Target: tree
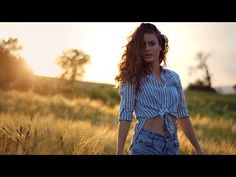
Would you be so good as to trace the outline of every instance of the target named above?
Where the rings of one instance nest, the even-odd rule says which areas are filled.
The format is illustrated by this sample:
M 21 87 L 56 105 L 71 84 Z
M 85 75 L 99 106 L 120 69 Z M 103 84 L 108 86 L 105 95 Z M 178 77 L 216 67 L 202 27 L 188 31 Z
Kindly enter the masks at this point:
M 29 88 L 31 84 L 31 81 L 33 74 L 32 70 L 29 69 L 25 61 L 20 55 L 20 51 L 21 51 L 23 47 L 19 43 L 18 39 L 16 38 L 10 38 L 7 40 L 0 40 L 0 88 L 3 89 L 16 88 L 25 90 Z
M 236 84 L 232 86 L 234 87 L 233 88 L 236 90 Z
M 56 60 L 56 63 L 65 71 L 61 74 L 60 78 L 63 79 L 67 79 L 72 83 L 76 80 L 81 78 L 83 75 L 85 71 L 84 68 L 85 64 L 86 64 L 90 61 L 90 57 L 82 51 L 75 49 L 71 49 L 64 51 L 62 55 Z
M 205 72 L 205 76 L 203 80 L 204 82 L 205 80 L 205 86 L 210 87 L 211 87 L 211 77 L 208 66 L 206 63 L 206 62 L 210 55 L 209 53 L 204 55 L 202 52 L 200 52 L 197 54 L 197 58 L 196 58 L 199 62 L 198 66 L 196 67 L 199 69 L 203 70 L 204 74 Z
M 10 38 L 7 40 L 0 40 L 0 46 L 1 50 L 3 50 L 7 51 L 12 55 L 17 58 L 21 58 L 20 56 L 20 52 L 23 48 L 24 47 L 20 44 L 19 43 L 18 39 L 16 38 Z
M 197 70 L 199 70 L 203 71 L 204 75 L 203 79 L 199 79 L 194 83 L 190 83 L 190 86 L 189 84 L 188 89 L 198 90 L 211 91 L 215 92 L 215 89 L 212 88 L 211 77 L 211 75 L 209 71 L 209 68 L 206 62 L 207 60 L 211 55 L 210 53 L 205 54 L 202 52 L 198 52 L 197 55 L 196 60 L 198 61 L 198 65 L 195 67 L 190 67 L 190 75 Z

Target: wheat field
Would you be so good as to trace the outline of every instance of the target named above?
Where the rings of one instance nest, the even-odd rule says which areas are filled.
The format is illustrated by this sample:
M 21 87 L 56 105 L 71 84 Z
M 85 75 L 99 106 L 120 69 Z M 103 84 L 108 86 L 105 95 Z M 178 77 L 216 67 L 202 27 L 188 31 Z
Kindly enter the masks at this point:
M 100 94 L 101 90 L 97 89 L 98 96 L 94 92 L 93 99 L 88 96 L 80 96 L 69 97 L 60 93 L 56 94 L 46 94 L 38 93 L 33 90 L 25 92 L 21 92 L 14 90 L 4 91 L 0 91 L 0 154 L 48 154 L 103 155 L 110 155 L 115 154 L 117 138 L 118 114 L 118 101 L 111 100 L 106 102 L 104 96 Z M 186 94 L 189 105 L 192 123 L 203 149 L 206 154 L 236 154 L 236 130 L 234 105 L 236 101 L 235 96 L 227 98 L 224 96 L 218 96 L 217 100 L 215 95 L 204 95 L 197 93 L 188 93 Z M 210 106 L 221 103 L 225 105 L 223 108 L 228 109 L 221 114 L 216 111 L 212 112 L 209 110 L 204 112 L 200 110 L 196 111 L 192 110 L 196 103 L 196 99 L 205 109 L 207 103 L 207 99 L 211 99 Z M 187 155 L 194 154 L 193 148 L 180 129 L 178 135 L 180 142 L 180 154 Z M 133 129 L 135 121 L 133 121 L 128 135 L 124 154 L 129 154 L 129 145 L 133 133 Z M 113 94 L 117 94 L 115 88 Z M 221 101 L 226 98 L 225 102 Z M 225 104 L 227 101 L 229 105 Z

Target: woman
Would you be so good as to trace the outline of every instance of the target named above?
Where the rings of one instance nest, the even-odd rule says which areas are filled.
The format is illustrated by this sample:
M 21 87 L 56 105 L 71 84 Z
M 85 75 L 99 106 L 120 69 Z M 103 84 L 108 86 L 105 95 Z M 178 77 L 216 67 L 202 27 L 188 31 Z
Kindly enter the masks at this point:
M 197 154 L 203 154 L 202 150 L 196 137 L 190 120 L 179 75 L 173 71 L 164 68 L 166 65 L 166 55 L 168 51 L 168 38 L 158 30 L 155 25 L 148 23 L 142 23 L 130 37 L 122 58 L 119 69 L 119 74 L 115 79 L 120 83 L 119 92 L 121 98 L 119 116 L 118 141 L 116 154 L 119 155 L 123 154 L 123 150 L 134 112 L 137 119 L 137 124 L 135 125 L 134 134 L 130 148 L 131 155 L 174 155 L 179 153 L 179 142 L 177 136 L 177 124 L 180 124 L 181 127 L 186 136 L 194 147 Z

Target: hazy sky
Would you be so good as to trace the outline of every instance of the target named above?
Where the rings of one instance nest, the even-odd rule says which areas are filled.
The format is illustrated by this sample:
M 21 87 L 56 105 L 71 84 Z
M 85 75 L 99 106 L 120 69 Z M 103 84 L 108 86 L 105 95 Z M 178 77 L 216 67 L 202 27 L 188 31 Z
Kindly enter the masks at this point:
M 54 62 L 57 57 L 61 55 L 63 50 L 73 48 L 79 49 L 90 55 L 91 61 L 88 66 L 83 80 L 95 82 L 110 83 L 114 84 L 114 78 L 118 71 L 117 68 L 119 62 L 124 48 L 122 48 L 127 42 L 126 37 L 141 23 L 121 22 L 108 22 L 104 23 L 98 22 L 92 22 L 83 23 L 79 22 L 69 23 L 54 23 L 50 22 L 42 23 L 36 22 L 18 23 L 0 23 L 0 39 L 8 39 L 9 37 L 18 38 L 20 42 L 24 47 L 21 53 L 33 70 L 35 74 L 50 76 L 58 76 L 60 69 Z M 199 76 L 189 76 L 189 66 L 196 66 L 196 55 L 199 51 L 212 53 L 207 62 L 209 66 L 210 73 L 212 74 L 212 87 L 224 85 L 231 86 L 236 84 L 236 50 L 234 49 L 236 45 L 236 23 L 202 23 L 194 22 L 182 23 L 178 22 L 172 23 L 163 23 L 155 22 L 154 24 L 158 27 L 160 31 L 168 37 L 170 50 L 167 56 L 167 68 L 174 70 L 179 74 L 184 88 L 190 83 L 194 81 Z

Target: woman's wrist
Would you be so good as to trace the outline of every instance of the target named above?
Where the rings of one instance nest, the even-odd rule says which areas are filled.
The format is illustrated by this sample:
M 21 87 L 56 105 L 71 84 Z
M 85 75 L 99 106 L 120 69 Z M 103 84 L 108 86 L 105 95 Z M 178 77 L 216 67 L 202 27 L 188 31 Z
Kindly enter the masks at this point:
M 203 155 L 204 153 L 202 149 L 201 148 L 197 148 L 195 149 L 196 155 Z
M 117 148 L 116 153 L 116 155 L 122 155 L 123 153 L 123 149 Z
M 117 150 L 116 155 L 123 155 L 123 152 L 119 151 L 118 152 Z

